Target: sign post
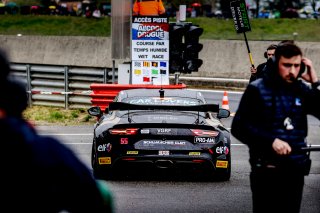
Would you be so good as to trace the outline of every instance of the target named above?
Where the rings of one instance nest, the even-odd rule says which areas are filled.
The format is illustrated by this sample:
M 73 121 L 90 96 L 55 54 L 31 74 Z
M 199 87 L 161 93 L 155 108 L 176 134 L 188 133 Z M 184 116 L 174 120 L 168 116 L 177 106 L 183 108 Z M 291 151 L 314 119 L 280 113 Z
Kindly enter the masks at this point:
M 132 63 L 132 84 L 141 84 L 164 85 L 169 85 L 169 25 L 167 17 L 145 16 L 134 16 L 132 20 Z
M 243 33 L 244 35 L 245 40 L 249 56 L 249 59 L 252 66 L 254 69 L 254 63 L 252 57 L 247 39 L 245 32 L 250 31 L 251 31 L 251 29 L 247 12 L 245 0 L 236 0 L 230 2 L 230 7 L 234 23 L 235 29 L 237 33 Z

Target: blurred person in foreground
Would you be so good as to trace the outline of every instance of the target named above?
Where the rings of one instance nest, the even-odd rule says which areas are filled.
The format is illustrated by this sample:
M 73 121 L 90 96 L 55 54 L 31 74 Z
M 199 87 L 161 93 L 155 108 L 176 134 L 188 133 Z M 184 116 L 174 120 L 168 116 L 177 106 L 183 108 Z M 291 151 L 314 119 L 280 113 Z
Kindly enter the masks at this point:
M 307 114 L 311 114 L 320 120 L 320 84 L 316 72 L 310 59 L 303 57 L 301 49 L 296 45 L 291 42 L 282 42 L 276 49 L 274 57 L 268 60 L 266 73 L 265 76 L 254 81 L 248 85 L 242 97 L 231 126 L 231 133 L 240 141 L 248 145 L 250 158 L 249 161 L 251 166 L 250 181 L 252 194 L 253 212 L 279 212 L 298 213 L 300 209 L 304 184 L 304 176 L 309 174 L 311 164 L 311 160 L 308 153 L 300 151 L 302 147 L 306 147 L 307 143 L 306 139 L 308 132 Z M 304 63 L 306 70 L 301 69 L 302 63 Z
M 266 65 L 267 62 L 265 62 L 258 65 L 257 68 L 251 66 L 250 71 L 251 71 L 251 75 L 249 81 L 249 83 L 259 78 L 262 78 L 264 74 L 264 69 Z M 270 58 L 274 56 L 275 51 L 278 45 L 272 44 L 268 46 L 266 52 L 264 52 L 264 57 L 268 60 Z
M 34 127 L 23 118 L 23 112 L 27 107 L 27 95 L 25 87 L 22 83 L 14 79 L 8 77 L 10 71 L 9 62 L 4 52 L 0 49 L 0 124 L 1 144 L 2 152 L 0 156 L 2 173 L 0 179 L 2 198 L 0 203 L 1 209 L 11 212 L 99 212 L 113 212 L 113 201 L 112 195 L 105 183 L 94 179 L 90 171 L 75 155 L 72 151 L 54 138 L 39 135 Z
M 165 7 L 164 6 L 162 2 L 162 0 L 135 0 L 133 7 L 133 15 L 136 16 L 162 16 L 166 15 Z

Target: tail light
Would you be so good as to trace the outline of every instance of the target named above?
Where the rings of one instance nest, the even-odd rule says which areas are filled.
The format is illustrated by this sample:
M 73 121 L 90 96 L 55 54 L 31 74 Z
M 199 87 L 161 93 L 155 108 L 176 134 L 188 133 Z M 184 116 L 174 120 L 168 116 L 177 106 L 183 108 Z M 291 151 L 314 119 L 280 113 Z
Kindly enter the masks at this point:
M 122 158 L 123 161 L 135 161 L 137 159 L 135 158 Z
M 110 134 L 115 135 L 133 135 L 137 134 L 138 130 L 138 128 L 127 128 L 125 129 L 110 129 L 109 132 Z
M 196 159 L 194 160 L 192 160 L 192 162 L 197 163 L 204 163 L 205 161 L 206 160 Z
M 201 136 L 212 137 L 216 137 L 219 133 L 218 131 L 208 130 L 194 129 L 190 129 L 192 132 L 194 136 Z

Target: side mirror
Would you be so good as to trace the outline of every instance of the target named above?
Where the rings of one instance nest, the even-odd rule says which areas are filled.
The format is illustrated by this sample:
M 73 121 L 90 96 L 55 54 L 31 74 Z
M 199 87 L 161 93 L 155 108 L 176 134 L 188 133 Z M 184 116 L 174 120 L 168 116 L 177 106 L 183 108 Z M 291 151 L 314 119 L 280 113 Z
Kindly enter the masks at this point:
M 219 111 L 217 116 L 219 119 L 224 118 L 228 118 L 230 115 L 230 111 L 226 109 L 220 108 L 219 107 Z
M 92 116 L 101 117 L 102 115 L 102 111 L 100 107 L 99 106 L 96 106 L 92 107 L 87 110 L 88 114 Z

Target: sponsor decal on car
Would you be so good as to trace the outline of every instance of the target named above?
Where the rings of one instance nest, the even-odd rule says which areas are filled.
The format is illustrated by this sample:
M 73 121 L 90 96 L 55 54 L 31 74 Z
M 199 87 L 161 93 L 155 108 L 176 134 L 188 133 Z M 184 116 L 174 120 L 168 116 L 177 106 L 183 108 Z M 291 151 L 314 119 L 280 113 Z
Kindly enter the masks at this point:
M 162 134 L 160 135 L 167 134 L 171 134 L 171 129 L 163 128 L 159 128 L 161 129 L 157 129 L 157 134 Z
M 97 149 L 98 152 L 104 152 L 105 151 L 110 152 L 111 150 L 112 146 L 109 142 L 108 144 L 103 144 L 98 146 Z
M 128 144 L 128 138 L 120 138 L 120 144 L 124 145 Z
M 165 116 L 153 115 L 155 116 L 150 116 L 148 117 L 148 121 L 155 120 L 159 120 L 164 121 L 162 120 L 167 121 L 171 121 L 173 122 L 178 120 L 178 118 L 170 116 Z
M 179 140 L 170 140 L 162 139 L 164 140 L 148 139 L 144 139 L 134 143 L 134 150 L 139 150 L 143 149 L 152 150 L 179 150 L 196 151 L 198 150 L 194 150 L 194 144 L 187 141 Z
M 216 168 L 227 168 L 228 166 L 228 161 L 224 161 L 218 160 L 216 162 Z
M 150 105 L 168 105 L 179 106 L 181 105 L 186 106 L 190 106 L 199 105 L 199 102 L 195 100 L 183 98 L 173 98 L 169 97 L 163 98 L 155 97 L 151 98 L 147 97 L 145 98 L 143 98 L 135 99 L 127 101 L 127 102 L 131 104 Z
M 150 130 L 148 129 L 141 129 L 140 133 L 143 134 L 149 134 L 150 132 Z
M 102 158 L 98 158 L 99 163 L 100 165 L 105 164 L 111 164 L 111 157 L 100 157 Z
M 108 143 L 106 149 L 109 153 L 110 152 L 112 148 L 112 144 Z
M 166 151 L 159 150 L 158 154 L 161 155 L 169 155 L 170 154 L 169 151 L 166 150 Z
M 138 154 L 138 151 L 127 151 L 127 154 L 131 154 L 135 155 Z
M 209 137 L 195 137 L 194 142 L 197 143 L 214 143 L 215 142 L 215 138 Z
M 165 128 L 149 128 L 150 132 L 150 134 L 155 135 L 177 135 L 177 129 Z
M 187 143 L 184 141 L 176 141 L 164 140 L 166 141 L 160 140 L 145 140 L 144 142 L 143 140 L 143 145 L 159 145 L 157 144 L 166 145 L 184 145 Z
M 226 146 L 218 146 L 220 147 L 216 147 L 216 153 L 219 154 L 223 154 L 227 155 L 229 152 L 229 148 Z
M 189 155 L 195 156 L 196 154 L 198 156 L 202 154 L 199 152 L 189 152 Z

